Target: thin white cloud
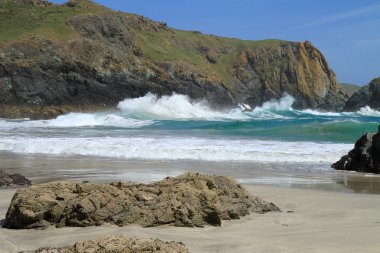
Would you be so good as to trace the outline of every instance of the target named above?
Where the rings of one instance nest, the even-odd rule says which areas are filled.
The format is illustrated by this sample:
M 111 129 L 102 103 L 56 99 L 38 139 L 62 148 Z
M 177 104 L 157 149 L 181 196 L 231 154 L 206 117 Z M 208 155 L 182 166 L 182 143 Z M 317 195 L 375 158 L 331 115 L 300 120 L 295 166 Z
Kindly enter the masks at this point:
M 379 13 L 380 9 L 380 4 L 378 3 L 376 4 L 367 6 L 362 8 L 349 11 L 322 18 L 318 20 L 308 23 L 295 27 L 293 29 L 297 29 L 308 28 L 323 25 L 346 19 L 355 17 L 365 15 L 372 13 Z
M 355 41 L 354 43 L 357 48 L 363 49 L 367 49 L 380 48 L 380 38 L 376 38 L 374 39 L 364 39 Z

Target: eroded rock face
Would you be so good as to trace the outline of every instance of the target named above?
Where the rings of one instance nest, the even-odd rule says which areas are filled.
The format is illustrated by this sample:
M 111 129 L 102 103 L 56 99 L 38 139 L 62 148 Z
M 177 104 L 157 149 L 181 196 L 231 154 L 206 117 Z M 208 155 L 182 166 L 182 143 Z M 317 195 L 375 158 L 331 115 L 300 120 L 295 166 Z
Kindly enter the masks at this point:
M 31 181 L 25 177 L 19 174 L 10 174 L 0 170 L 0 187 L 19 186 L 31 185 Z
M 379 127 L 379 132 L 375 134 L 371 133 L 368 133 L 362 136 L 356 143 L 354 149 L 350 151 L 347 155 L 343 156 L 340 160 L 332 165 L 332 168 L 339 170 L 343 170 L 373 173 L 380 174 L 380 125 Z
M 176 226 L 201 227 L 208 225 L 221 226 L 221 220 L 237 219 L 252 212 L 261 213 L 272 211 L 280 211 L 278 207 L 253 195 L 243 188 L 233 179 L 221 176 L 207 176 L 196 174 L 186 174 L 175 178 L 167 178 L 162 181 L 148 185 L 123 183 L 103 184 L 80 183 L 66 182 L 51 183 L 18 190 L 14 196 L 6 215 L 5 227 L 17 229 L 30 228 L 44 228 L 54 224 L 58 227 L 69 226 L 88 226 L 101 225 L 105 223 L 110 223 L 122 226 L 134 223 L 147 227 L 168 224 Z
M 104 238 L 79 242 L 72 246 L 59 248 L 43 248 L 33 251 L 25 251 L 21 253 L 88 253 L 92 252 L 101 253 L 144 253 L 148 252 L 157 253 L 187 253 L 189 252 L 183 243 L 172 242 L 168 242 L 162 241 L 158 239 L 140 239 L 132 238 L 125 236 L 106 236 Z
M 372 80 L 368 85 L 363 87 L 358 91 L 352 95 L 350 99 L 346 102 L 346 104 L 344 108 L 345 111 L 356 111 L 360 109 L 362 107 L 368 106 L 372 108 L 373 109 L 380 110 L 380 78 L 375 78 L 377 79 Z

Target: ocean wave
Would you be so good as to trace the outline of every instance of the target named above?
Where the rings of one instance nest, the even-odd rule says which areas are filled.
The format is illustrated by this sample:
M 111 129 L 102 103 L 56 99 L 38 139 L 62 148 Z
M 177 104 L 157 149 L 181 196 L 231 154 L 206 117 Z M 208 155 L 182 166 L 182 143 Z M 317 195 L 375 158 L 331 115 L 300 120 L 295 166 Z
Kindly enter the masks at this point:
M 71 113 L 49 120 L 0 120 L 0 130 L 6 130 L 18 128 L 64 128 L 102 126 L 110 127 L 131 128 L 138 128 L 153 125 L 158 121 L 162 120 L 171 121 L 191 121 L 242 122 L 279 121 L 297 121 L 304 126 L 312 121 L 317 122 L 322 122 L 327 121 L 337 125 L 343 122 L 355 120 L 364 126 L 368 129 L 368 123 L 376 123 L 380 116 L 380 112 L 373 109 L 367 106 L 362 108 L 357 112 L 322 112 L 310 109 L 298 110 L 291 108 L 296 99 L 287 94 L 277 100 L 273 99 L 264 103 L 262 106 L 255 107 L 251 112 L 242 112 L 238 107 L 229 111 L 220 111 L 214 110 L 209 106 L 205 100 L 191 100 L 187 95 L 174 94 L 170 96 L 159 96 L 149 93 L 143 97 L 123 100 L 118 105 L 117 110 L 107 112 L 85 113 Z
M 159 97 L 153 93 L 149 93 L 143 97 L 130 99 L 126 99 L 120 102 L 117 107 L 121 112 L 124 115 L 135 118 L 154 119 L 163 120 L 170 120 L 201 119 L 209 120 L 222 119 L 247 119 L 250 118 L 239 110 L 234 110 L 227 112 L 220 112 L 211 109 L 205 100 L 191 100 L 187 95 L 174 94 L 170 96 L 165 96 Z
M 219 111 L 211 109 L 207 102 L 204 100 L 191 100 L 187 95 L 174 94 L 170 96 L 165 96 L 159 97 L 154 94 L 149 93 L 143 97 L 131 99 L 126 99 L 118 104 L 118 108 L 123 115 L 134 118 L 166 120 L 209 120 L 213 121 L 224 120 L 239 120 L 243 121 L 255 119 L 259 120 L 272 119 L 285 119 L 290 117 L 276 112 L 283 112 L 293 110 L 291 107 L 295 100 L 290 95 L 286 94 L 282 98 L 277 100 L 273 99 L 264 103 L 262 106 L 255 107 L 251 112 L 243 112 L 238 108 L 236 108 L 226 112 Z
M 217 161 L 240 161 L 263 162 L 312 163 L 330 163 L 335 161 L 351 149 L 353 145 L 347 144 L 319 143 L 307 142 L 266 141 L 256 140 L 232 139 L 221 139 L 174 137 L 161 137 L 159 138 L 147 137 L 112 138 L 104 137 L 80 138 L 27 138 L 15 137 L 9 138 L 5 137 L 0 140 L 0 150 L 24 154 L 69 155 L 79 155 L 90 156 L 111 157 L 129 159 L 168 160 L 194 160 Z
M 372 107 L 366 106 L 361 108 L 360 108 L 358 112 L 357 113 L 357 114 L 365 116 L 380 117 L 380 112 L 371 108 Z
M 103 113 L 69 113 L 69 114 L 58 116 L 57 118 L 49 120 L 0 120 L 0 129 L 30 128 L 71 128 L 76 127 L 107 126 L 114 127 L 133 128 L 137 128 L 149 125 L 154 124 L 154 120 L 139 120 L 130 118 L 126 118 L 116 114 L 110 113 L 111 114 Z

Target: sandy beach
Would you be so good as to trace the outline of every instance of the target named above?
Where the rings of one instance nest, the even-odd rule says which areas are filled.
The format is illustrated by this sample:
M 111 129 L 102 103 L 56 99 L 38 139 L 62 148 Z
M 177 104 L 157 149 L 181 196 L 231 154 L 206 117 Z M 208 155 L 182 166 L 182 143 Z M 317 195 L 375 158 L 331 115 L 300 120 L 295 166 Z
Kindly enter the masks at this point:
M 0 238 L 1 252 L 8 253 L 34 249 L 45 246 L 61 246 L 70 245 L 78 241 L 97 238 L 107 234 L 125 234 L 131 236 L 159 238 L 165 240 L 183 241 L 192 253 L 211 252 L 341 252 L 378 252 L 380 245 L 378 234 L 380 230 L 380 195 L 361 194 L 312 190 L 269 186 L 247 186 L 253 193 L 276 204 L 283 209 L 283 213 L 271 213 L 263 215 L 253 214 L 238 220 L 223 222 L 221 227 L 189 228 L 184 228 L 165 226 L 154 228 L 143 228 L 135 225 L 124 227 L 109 226 L 80 228 L 50 228 L 46 230 L 18 230 L 0 229 Z M 1 189 L 0 194 L 0 217 L 5 217 L 6 210 L 16 189 Z

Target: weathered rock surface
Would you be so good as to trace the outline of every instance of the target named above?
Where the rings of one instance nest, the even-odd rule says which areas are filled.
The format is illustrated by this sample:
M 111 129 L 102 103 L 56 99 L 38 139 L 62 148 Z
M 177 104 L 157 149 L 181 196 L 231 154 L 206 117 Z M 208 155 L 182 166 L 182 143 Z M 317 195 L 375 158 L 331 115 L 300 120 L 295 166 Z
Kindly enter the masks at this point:
M 4 171 L 1 171 L 0 169 L 0 187 L 19 186 L 31 185 L 31 181 L 25 177 L 19 174 L 10 174 Z
M 181 243 L 173 242 L 167 242 L 156 239 L 140 239 L 132 238 L 125 236 L 107 236 L 101 239 L 90 240 L 82 242 L 79 242 L 72 246 L 59 248 L 43 248 L 33 251 L 24 251 L 19 253 L 96 253 L 145 253 L 149 252 L 154 253 L 187 253 L 189 252 L 185 245 Z
M 347 155 L 343 156 L 340 160 L 332 165 L 332 168 L 339 170 L 343 170 L 373 173 L 380 174 L 380 125 L 379 127 L 379 132 L 375 134 L 372 133 L 368 133 L 362 136 L 355 144 L 354 149 L 350 151 Z
M 328 110 L 338 110 L 342 108 L 347 98 L 341 94 L 334 74 L 321 52 L 308 41 L 301 43 L 276 40 L 258 41 L 245 41 L 171 29 L 163 23 L 155 22 L 140 16 L 110 10 L 87 1 L 71 1 L 64 5 L 44 5 L 45 1 L 35 0 L 17 0 L 18 5 L 12 6 L 6 5 L 0 6 L 1 14 L 9 16 L 0 30 L 0 44 L 0 117 L 10 117 L 49 118 L 71 111 L 84 110 L 106 106 L 114 106 L 123 99 L 143 96 L 149 92 L 159 95 L 169 95 L 174 92 L 187 95 L 194 99 L 206 99 L 214 107 L 231 107 L 240 102 L 255 106 L 269 100 L 281 98 L 285 92 L 296 98 L 296 108 L 316 108 Z M 23 1 L 37 3 L 33 8 L 21 7 Z M 18 20 L 30 20 L 19 29 L 13 26 L 19 24 Z
M 88 226 L 101 225 L 105 223 L 110 223 L 122 226 L 134 223 L 144 226 L 157 226 L 167 224 L 176 226 L 197 227 L 202 227 L 206 225 L 221 225 L 221 220 L 238 219 L 242 216 L 248 215 L 250 212 L 261 213 L 272 211 L 279 211 L 278 207 L 271 203 L 266 202 L 250 193 L 242 187 L 233 179 L 221 176 L 207 176 L 196 174 L 186 174 L 175 178 L 167 178 L 162 181 L 148 185 L 123 183 L 103 184 L 80 183 L 66 182 L 51 183 L 18 190 L 14 196 L 6 215 L 5 227 L 17 229 L 42 228 L 52 225 L 59 227 L 66 226 Z
M 373 80 L 366 86 L 365 86 L 351 96 L 351 98 L 347 101 L 345 106 L 344 109 L 346 111 L 356 111 L 363 107 L 368 106 L 372 108 L 373 109 L 380 110 L 380 78 L 377 78 Z
M 346 101 L 347 101 L 358 91 L 363 87 L 354 84 L 344 83 L 339 83 L 339 92 L 344 96 Z

